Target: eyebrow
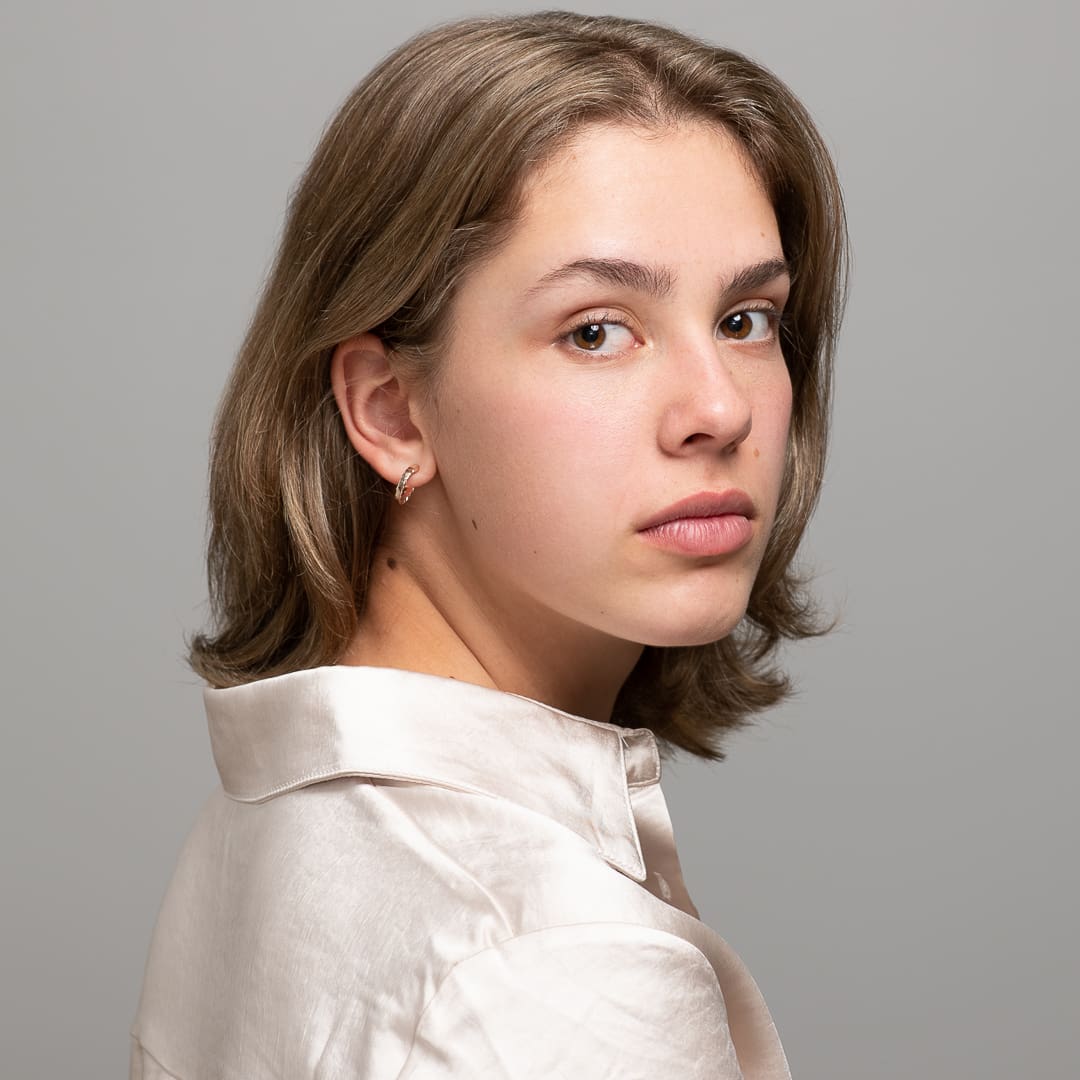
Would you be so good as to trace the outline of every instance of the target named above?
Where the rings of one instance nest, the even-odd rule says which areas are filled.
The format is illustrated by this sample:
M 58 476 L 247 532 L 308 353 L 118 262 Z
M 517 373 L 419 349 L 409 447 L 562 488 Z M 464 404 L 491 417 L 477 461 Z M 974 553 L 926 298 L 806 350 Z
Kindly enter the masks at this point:
M 602 258 L 583 258 L 565 264 L 545 274 L 526 294 L 530 295 L 574 277 L 587 277 L 603 283 L 630 289 L 661 300 L 670 295 L 676 281 L 676 274 L 667 267 L 644 264 L 630 260 Z M 730 294 L 751 291 L 783 276 L 790 276 L 790 267 L 785 258 L 772 258 L 740 268 L 723 286 L 722 292 L 725 300 Z
M 668 268 L 651 266 L 628 260 L 613 258 L 582 258 L 563 265 L 547 273 L 528 291 L 529 295 L 574 277 L 587 277 L 603 283 L 625 288 L 659 298 L 669 295 L 674 285 L 675 276 Z
M 791 267 L 785 258 L 772 258 L 741 268 L 725 283 L 722 292 L 725 299 L 734 294 L 752 291 L 784 276 L 791 277 Z

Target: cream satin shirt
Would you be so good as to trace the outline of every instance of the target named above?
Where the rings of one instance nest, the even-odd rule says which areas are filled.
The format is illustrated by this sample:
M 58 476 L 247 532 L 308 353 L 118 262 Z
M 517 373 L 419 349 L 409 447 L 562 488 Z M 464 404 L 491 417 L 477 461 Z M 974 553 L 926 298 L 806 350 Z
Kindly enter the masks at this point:
M 660 761 L 653 732 L 579 718 L 526 698 L 434 676 L 377 667 L 316 668 L 204 694 L 221 787 L 210 796 L 183 848 L 154 930 L 132 1035 L 132 1080 L 225 1080 L 449 1077 L 464 1080 L 646 1080 L 776 1080 L 790 1075 L 773 1023 L 754 981 L 727 943 L 700 921 L 684 885 L 660 778 Z

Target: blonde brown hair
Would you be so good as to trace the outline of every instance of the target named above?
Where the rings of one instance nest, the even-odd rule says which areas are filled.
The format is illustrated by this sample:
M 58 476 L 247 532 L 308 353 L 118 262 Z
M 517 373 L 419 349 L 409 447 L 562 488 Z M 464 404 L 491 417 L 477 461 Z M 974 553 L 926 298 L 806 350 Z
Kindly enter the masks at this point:
M 586 124 L 601 122 L 657 127 L 691 119 L 717 125 L 735 136 L 752 162 L 774 206 L 793 285 L 782 341 L 794 388 L 786 475 L 774 528 L 743 619 L 731 636 L 707 646 L 646 649 L 618 697 L 611 722 L 652 728 L 666 753 L 676 746 L 703 757 L 720 759 L 719 736 L 790 693 L 789 680 L 774 662 L 779 643 L 825 630 L 792 560 L 819 494 L 825 457 L 833 351 L 844 299 L 847 241 L 840 188 L 827 150 L 803 106 L 775 76 L 744 56 L 654 24 L 619 18 L 550 13 L 459 21 L 419 35 L 388 56 L 355 89 L 328 126 L 291 200 L 281 246 L 219 407 L 212 439 L 208 565 L 215 631 L 192 638 L 189 663 L 214 687 L 336 662 L 357 630 L 374 553 L 392 496 L 389 488 L 350 445 L 329 386 L 329 363 L 335 345 L 366 330 L 380 334 L 405 374 L 437 389 L 439 345 L 460 277 L 505 239 L 514 222 L 525 177 Z

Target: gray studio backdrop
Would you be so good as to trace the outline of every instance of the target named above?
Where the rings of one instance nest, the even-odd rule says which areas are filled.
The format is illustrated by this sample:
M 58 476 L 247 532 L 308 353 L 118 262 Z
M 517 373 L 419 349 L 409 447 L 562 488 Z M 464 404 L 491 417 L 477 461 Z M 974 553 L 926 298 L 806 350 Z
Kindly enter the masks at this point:
M 657 18 L 748 52 L 781 74 L 812 109 L 840 163 L 855 248 L 853 287 L 841 353 L 830 474 L 807 546 L 823 592 L 844 614 L 840 631 L 790 653 L 801 696 L 732 742 L 727 764 L 676 761 L 664 777 L 690 889 L 705 919 L 736 946 L 761 984 L 801 1080 L 1076 1076 L 1077 877 L 1076 520 L 1076 16 L 1070 3 L 724 3 L 615 1 L 583 9 Z M 3 126 L 2 210 L 4 771 L 0 1074 L 11 1079 L 126 1076 L 128 1037 L 152 923 L 183 837 L 215 781 L 197 681 L 182 664 L 183 635 L 205 619 L 202 555 L 206 445 L 210 417 L 275 242 L 287 195 L 335 105 L 381 54 L 433 20 L 489 8 L 348 3 L 8 2 L 0 32 Z

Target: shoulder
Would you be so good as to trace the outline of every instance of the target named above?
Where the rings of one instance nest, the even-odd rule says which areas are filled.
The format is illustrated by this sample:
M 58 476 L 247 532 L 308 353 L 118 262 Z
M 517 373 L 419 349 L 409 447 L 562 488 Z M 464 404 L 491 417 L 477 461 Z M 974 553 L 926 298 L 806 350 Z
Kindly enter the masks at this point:
M 224 796 L 210 802 L 192 855 L 266 886 L 259 894 L 266 903 L 313 878 L 335 891 L 340 905 L 321 914 L 345 922 L 376 908 L 388 919 L 426 921 L 429 915 L 443 928 L 458 917 L 478 929 L 477 946 L 555 923 L 616 919 L 648 922 L 654 908 L 662 922 L 668 907 L 604 858 L 596 843 L 547 815 L 487 794 L 418 781 L 347 776 L 321 782 L 254 805 L 236 803 Z
M 547 816 L 485 794 L 414 781 L 346 776 L 317 783 L 258 803 L 238 803 L 219 790 L 208 799 L 186 843 L 166 903 L 184 917 L 204 908 L 287 930 L 303 925 L 303 937 L 351 938 L 358 926 L 414 926 L 419 941 L 428 930 L 430 940 L 448 945 L 441 958 L 425 950 L 428 963 L 451 963 L 492 943 L 550 925 L 611 919 L 666 925 L 672 909 L 603 859 L 593 843 Z
M 631 923 L 599 921 L 548 927 L 505 940 L 459 962 L 448 972 L 422 1013 L 401 1079 L 431 1075 L 541 1077 L 618 1076 L 622 1078 L 678 1076 L 684 1080 L 741 1076 L 729 1031 L 723 995 L 709 960 L 692 943 L 664 930 Z

